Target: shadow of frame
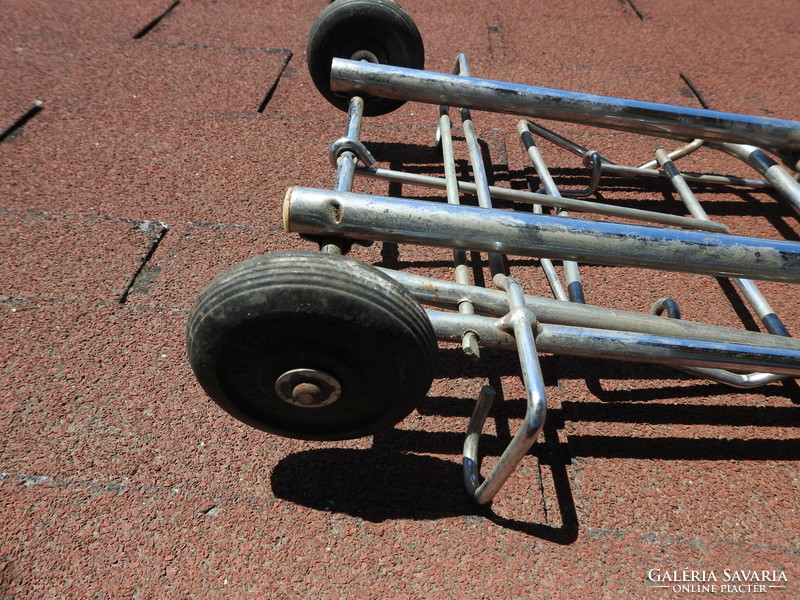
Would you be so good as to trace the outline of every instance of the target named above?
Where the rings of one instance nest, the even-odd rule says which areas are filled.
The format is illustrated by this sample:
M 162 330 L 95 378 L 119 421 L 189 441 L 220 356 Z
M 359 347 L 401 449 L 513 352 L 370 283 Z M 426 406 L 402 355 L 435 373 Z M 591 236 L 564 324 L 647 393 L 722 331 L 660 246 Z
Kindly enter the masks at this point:
M 600 397 L 602 402 L 579 402 L 564 400 L 550 410 L 542 434 L 530 453 L 537 458 L 543 494 L 555 499 L 555 510 L 540 523 L 502 516 L 490 506 L 476 506 L 464 491 L 461 462 L 430 455 L 460 456 L 464 435 L 458 432 L 394 429 L 375 436 L 371 449 L 317 448 L 290 455 L 279 462 L 272 473 L 272 488 L 277 497 L 317 510 L 344 513 L 372 522 L 400 519 L 433 520 L 457 516 L 481 516 L 499 526 L 554 543 L 569 545 L 578 539 L 579 519 L 570 479 L 572 460 L 579 457 L 672 460 L 701 460 L 800 461 L 800 448 L 794 439 L 730 439 L 663 437 L 652 438 L 608 435 L 562 435 L 568 422 L 638 423 L 689 425 L 753 425 L 761 427 L 800 427 L 800 412 L 793 406 L 733 406 L 710 403 L 681 405 L 653 403 L 652 390 L 644 390 L 637 396 L 632 390 L 617 398 Z M 525 401 L 518 398 L 503 400 L 501 375 L 492 368 L 489 355 L 489 382 L 500 394 L 491 412 L 497 434 L 481 436 L 482 456 L 498 457 L 513 435 L 513 421 L 524 417 Z M 430 397 L 418 409 L 420 416 L 467 417 L 472 410 L 472 398 Z M 440 369 L 439 376 L 447 377 L 451 369 L 463 377 L 466 365 L 449 364 Z M 705 395 L 725 392 L 726 388 L 714 383 L 704 386 Z M 477 377 L 488 366 L 471 364 L 465 371 Z M 598 393 L 591 368 L 581 374 Z M 632 377 L 642 377 L 638 366 L 627 365 Z M 682 395 L 695 396 L 697 391 L 692 385 L 682 389 Z M 568 360 L 571 376 L 577 376 L 578 364 Z M 792 392 L 776 387 L 776 395 L 792 397 Z M 666 391 L 667 398 L 675 398 L 678 388 Z M 450 360 L 460 362 L 455 351 Z M 657 378 L 663 373 L 650 373 Z
M 399 451 L 382 446 L 368 449 L 314 449 L 293 454 L 280 461 L 271 473 L 272 489 L 276 497 L 316 510 L 345 514 L 376 523 L 392 520 L 434 520 L 462 516 L 481 516 L 501 527 L 563 545 L 573 543 L 578 537 L 578 519 L 565 464 L 551 464 L 562 524 L 557 526 L 498 516 L 489 506 L 477 506 L 464 492 L 461 466 L 451 460 Z

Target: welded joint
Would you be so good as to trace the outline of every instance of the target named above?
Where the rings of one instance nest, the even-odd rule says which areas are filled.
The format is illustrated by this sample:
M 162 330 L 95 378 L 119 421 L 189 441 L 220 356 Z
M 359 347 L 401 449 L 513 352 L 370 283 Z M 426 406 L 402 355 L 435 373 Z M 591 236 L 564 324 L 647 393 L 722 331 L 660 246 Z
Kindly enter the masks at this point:
M 516 325 L 525 325 L 532 328 L 537 327 L 538 321 L 533 312 L 527 307 L 522 287 L 513 277 L 506 277 L 504 283 L 510 311 L 498 320 L 496 326 L 501 330 L 513 334 Z
M 496 321 L 496 327 L 502 331 L 513 335 L 514 331 L 515 325 L 520 324 L 524 324 L 534 328 L 538 323 L 538 322 L 534 314 L 527 308 L 520 308 L 512 310 Z
M 347 138 L 347 136 L 334 141 L 329 150 L 329 160 L 334 167 L 338 167 L 338 158 L 345 152 L 350 152 L 358 158 L 365 166 L 369 167 L 373 165 L 376 161 L 364 144 L 359 141 Z

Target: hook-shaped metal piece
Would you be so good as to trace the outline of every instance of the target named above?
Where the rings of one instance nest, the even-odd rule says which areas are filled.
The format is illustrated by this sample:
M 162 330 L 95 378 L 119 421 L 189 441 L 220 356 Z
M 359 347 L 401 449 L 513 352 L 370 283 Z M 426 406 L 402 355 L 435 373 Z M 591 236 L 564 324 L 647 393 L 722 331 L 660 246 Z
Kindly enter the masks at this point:
M 513 332 L 520 361 L 527 399 L 525 416 L 522 424 L 494 467 L 482 482 L 480 474 L 479 438 L 495 395 L 494 389 L 487 386 L 482 389 L 467 430 L 463 452 L 463 468 L 465 485 L 470 496 L 479 504 L 488 504 L 507 480 L 537 439 L 545 421 L 546 411 L 546 396 L 532 329 L 536 319 L 525 305 L 525 298 L 520 284 L 508 276 L 505 283 L 510 311 L 496 323 L 499 329 Z

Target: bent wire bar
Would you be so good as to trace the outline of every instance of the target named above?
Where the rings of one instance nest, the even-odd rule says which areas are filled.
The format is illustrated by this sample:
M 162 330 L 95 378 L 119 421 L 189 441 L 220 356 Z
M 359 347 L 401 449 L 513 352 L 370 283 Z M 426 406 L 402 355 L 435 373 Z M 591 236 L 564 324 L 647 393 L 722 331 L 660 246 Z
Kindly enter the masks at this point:
M 480 472 L 479 438 L 496 392 L 488 386 L 482 388 L 466 433 L 463 454 L 464 483 L 476 503 L 489 503 L 536 441 L 545 421 L 546 399 L 538 352 L 665 364 L 736 387 L 749 388 L 800 374 L 800 341 L 793 339 L 752 280 L 800 283 L 800 242 L 731 235 L 727 226 L 710 219 L 690 189 L 689 183 L 774 189 L 800 215 L 800 183 L 763 150 L 776 153 L 793 167 L 800 156 L 800 123 L 518 85 L 472 78 L 465 55 L 458 55 L 453 75 L 334 58 L 330 89 L 351 97 L 344 137 L 332 144 L 329 155 L 338 172 L 332 190 L 290 187 L 284 203 L 285 229 L 318 240 L 323 252 L 346 253 L 352 241 L 386 241 L 453 248 L 455 282 L 382 269 L 422 303 L 440 341 L 460 342 L 466 355 L 479 357 L 481 347 L 517 349 L 527 398 L 525 418 L 493 469 L 483 478 Z M 670 299 L 658 299 L 649 315 L 584 304 L 580 262 L 696 273 L 733 279 L 769 333 L 760 333 L 681 320 L 678 305 Z M 565 121 L 689 141 L 682 149 L 657 151 L 653 159 L 637 167 L 622 166 L 526 118 L 518 122 L 518 133 L 543 187 L 533 192 L 489 185 L 470 108 Z M 373 97 L 438 104 L 437 139 L 442 151 L 444 177 L 381 169 L 360 139 L 365 98 Z M 689 217 L 590 201 L 605 174 L 667 178 L 686 206 Z M 590 173 L 588 187 L 581 189 L 557 188 L 538 149 L 535 138 L 545 139 L 581 156 Z M 752 166 L 765 180 L 679 170 L 674 162 L 704 145 L 718 149 Z M 355 176 L 446 190 L 446 203 L 353 193 Z M 544 269 L 556 300 L 524 294 L 521 285 L 505 272 L 504 255 L 537 257 Z M 458 108 L 474 181 L 460 181 L 456 175 L 450 107 Z M 487 252 L 494 290 L 470 283 L 466 251 Z M 492 198 L 532 204 L 533 212 L 493 209 Z M 623 222 L 571 218 L 566 210 L 627 220 Z M 550 260 L 563 260 L 567 284 L 564 288 Z M 478 207 L 461 205 L 462 193 L 477 196 Z M 555 215 L 543 214 L 542 205 L 555 208 Z

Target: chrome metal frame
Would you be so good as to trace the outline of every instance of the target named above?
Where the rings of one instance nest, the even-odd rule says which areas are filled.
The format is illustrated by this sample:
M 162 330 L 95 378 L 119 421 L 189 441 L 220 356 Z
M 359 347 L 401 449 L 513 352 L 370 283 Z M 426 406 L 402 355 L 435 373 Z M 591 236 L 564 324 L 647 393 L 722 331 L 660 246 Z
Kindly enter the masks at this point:
M 342 94 L 420 102 L 519 115 L 527 117 L 572 122 L 681 140 L 700 138 L 713 142 L 747 144 L 793 157 L 793 166 L 800 157 L 800 123 L 776 119 L 574 92 L 474 78 L 464 69 L 448 74 L 335 58 L 331 70 L 331 90 Z
M 337 172 L 332 190 L 291 187 L 283 204 L 286 230 L 318 238 L 324 252 L 345 253 L 351 240 L 377 240 L 453 248 L 454 282 L 383 269 L 424 304 L 439 340 L 460 342 L 465 354 L 479 358 L 481 346 L 517 349 L 527 398 L 525 419 L 493 469 L 482 479 L 480 472 L 479 438 L 496 392 L 487 386 L 482 389 L 466 433 L 463 454 L 464 481 L 469 494 L 480 504 L 490 502 L 535 442 L 546 420 L 546 394 L 537 353 L 544 352 L 671 365 L 699 376 L 746 389 L 788 377 L 800 377 L 800 341 L 794 340 L 752 280 L 800 283 L 800 243 L 731 235 L 726 225 L 710 220 L 688 184 L 695 183 L 774 189 L 800 215 L 800 183 L 761 148 L 777 153 L 791 166 L 800 159 L 800 123 L 523 86 L 471 77 L 466 57 L 459 54 L 452 76 L 335 58 L 331 73 L 331 89 L 351 96 L 345 136 L 332 144 L 330 156 Z M 667 297 L 655 301 L 650 315 L 585 305 L 579 262 L 683 271 L 732 278 L 769 333 L 759 333 L 681 320 L 677 304 Z M 365 97 L 373 96 L 438 104 L 437 140 L 443 153 L 444 176 L 440 178 L 379 168 L 360 138 Z M 520 138 L 543 187 L 533 192 L 490 186 L 470 108 L 527 116 L 517 125 Z M 622 166 L 531 121 L 533 116 L 692 141 L 671 153 L 658 149 L 654 159 L 638 167 Z M 626 208 L 585 200 L 596 192 L 603 176 L 608 173 L 669 179 L 691 217 Z M 749 163 L 765 180 L 701 173 L 682 173 L 674 162 L 706 144 Z M 580 155 L 591 172 L 585 189 L 562 189 L 555 184 L 534 139 L 543 138 Z M 446 190 L 446 204 L 353 193 L 356 175 Z M 505 254 L 538 257 L 556 299 L 525 295 L 521 285 L 506 273 Z M 458 106 L 475 182 L 457 180 L 450 108 Z M 471 284 L 466 251 L 487 252 L 494 290 Z M 647 222 L 647 226 L 570 217 L 567 210 Z M 533 213 L 493 209 L 493 198 L 533 204 Z M 461 192 L 477 195 L 478 207 L 461 205 Z M 563 260 L 566 286 L 562 285 L 551 259 Z M 544 214 L 543 206 L 555 207 L 555 215 Z

